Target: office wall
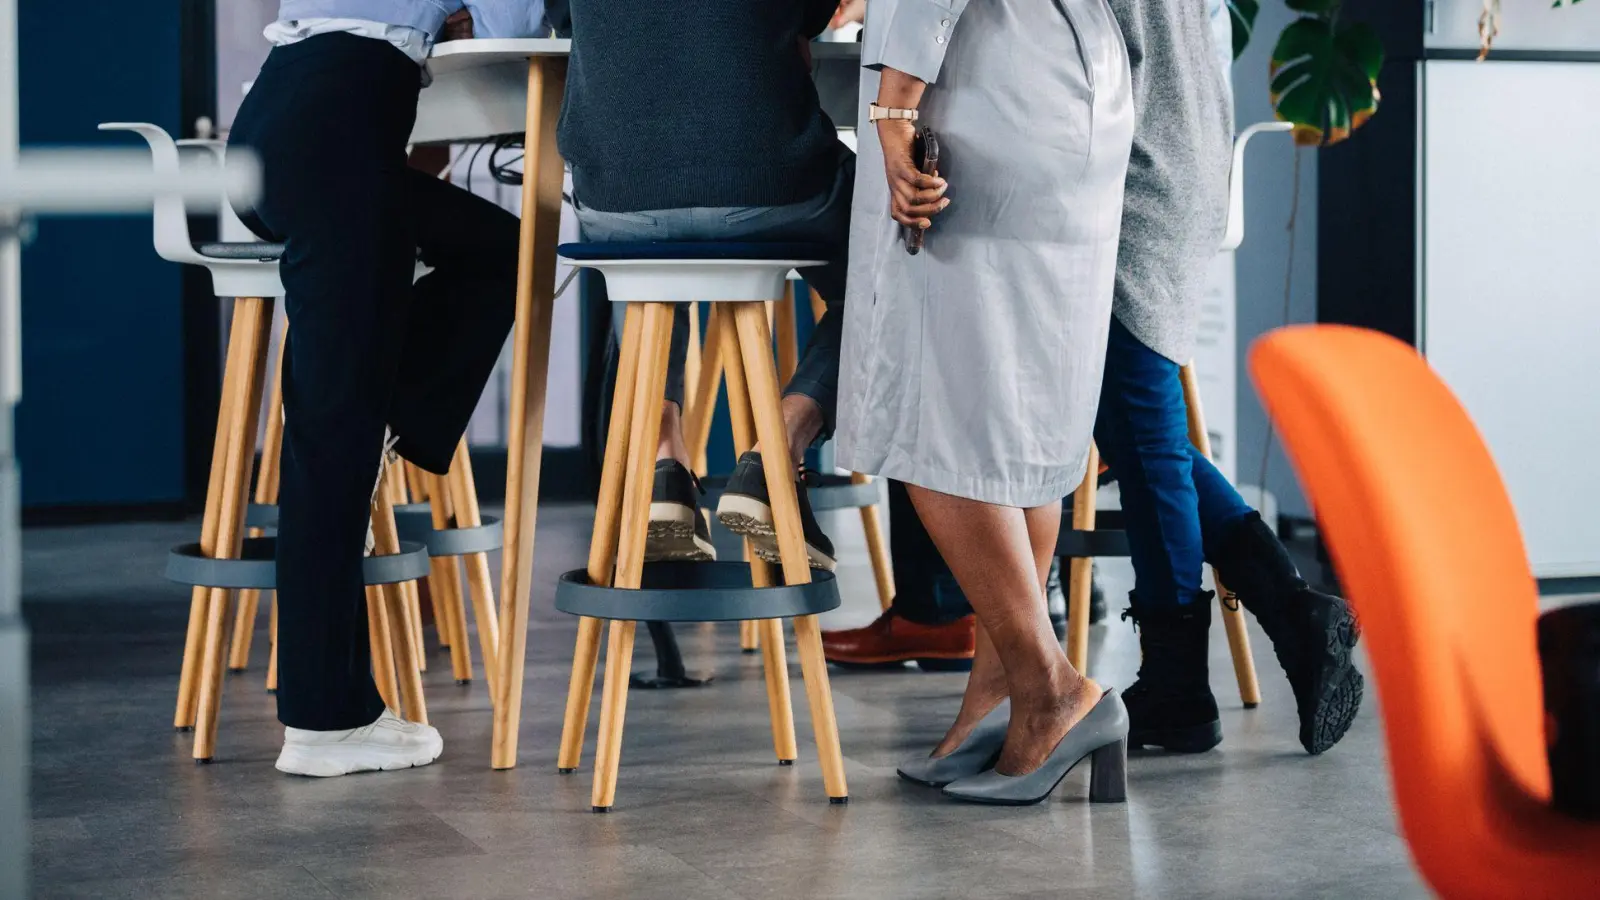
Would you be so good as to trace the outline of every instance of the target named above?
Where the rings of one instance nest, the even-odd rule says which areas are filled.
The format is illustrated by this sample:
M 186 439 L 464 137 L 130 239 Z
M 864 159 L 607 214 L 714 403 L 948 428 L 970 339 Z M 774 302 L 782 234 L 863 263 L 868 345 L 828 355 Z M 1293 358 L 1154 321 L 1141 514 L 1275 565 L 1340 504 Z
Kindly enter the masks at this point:
M 40 223 L 36 240 L 23 251 L 24 398 L 16 414 L 24 506 L 138 505 L 181 501 L 184 495 L 184 372 L 181 273 L 155 256 L 149 217 L 87 220 L 54 219 Z M 19 5 L 20 128 L 23 147 L 54 144 L 139 145 L 137 139 L 99 134 L 95 128 L 101 121 L 148 121 L 179 132 L 182 4 L 81 0 L 67 9 L 53 0 L 23 0 Z
M 1259 485 L 1263 454 L 1269 438 L 1269 424 L 1248 376 L 1247 357 L 1250 344 L 1262 334 L 1288 322 L 1312 322 L 1316 316 L 1317 246 L 1317 150 L 1295 151 L 1285 136 L 1266 136 L 1253 143 L 1246 163 L 1245 204 L 1246 236 L 1236 258 L 1238 384 L 1236 477 L 1239 484 Z M 1235 117 L 1238 127 L 1274 118 L 1268 91 L 1268 67 L 1273 43 L 1293 17 L 1280 2 L 1263 3 L 1252 42 L 1234 66 Z M 1266 489 L 1276 496 L 1280 513 L 1307 517 L 1310 512 L 1282 450 L 1274 439 L 1267 462 Z M 1287 226 L 1295 194 L 1295 153 L 1300 155 L 1299 204 L 1292 260 Z M 1285 310 L 1285 274 L 1292 274 L 1292 290 Z

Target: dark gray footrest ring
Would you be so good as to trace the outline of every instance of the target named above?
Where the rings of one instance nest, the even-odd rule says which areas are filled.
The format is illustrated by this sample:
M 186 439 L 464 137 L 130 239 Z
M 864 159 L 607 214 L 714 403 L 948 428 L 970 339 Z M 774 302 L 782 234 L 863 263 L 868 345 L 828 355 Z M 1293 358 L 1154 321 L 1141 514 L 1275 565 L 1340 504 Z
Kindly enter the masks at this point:
M 248 504 L 245 523 L 248 528 L 271 529 L 277 529 L 279 517 L 277 504 L 252 503 Z
M 847 475 L 828 474 L 813 476 L 817 483 L 807 488 L 807 496 L 814 512 L 819 512 L 862 508 L 879 504 L 883 498 L 881 483 L 877 480 L 855 485 Z M 714 511 L 727 484 L 727 476 L 716 476 L 700 480 L 705 493 L 701 502 L 702 508 Z
M 562 574 L 555 593 L 555 609 L 571 614 L 609 620 L 683 622 L 707 622 L 796 617 L 831 611 L 841 604 L 834 573 L 813 569 L 810 584 L 761 588 L 752 587 L 749 566 L 741 562 L 660 562 L 644 566 L 643 587 L 637 590 L 590 585 L 586 570 L 580 569 Z
M 240 559 L 212 559 L 203 554 L 198 543 L 180 545 L 169 553 L 165 575 L 169 580 L 187 585 L 232 589 L 274 590 L 276 586 L 276 537 L 245 538 Z M 367 557 L 363 562 L 364 580 L 367 585 L 385 584 L 416 580 L 430 573 L 426 546 L 403 540 L 399 554 Z
M 430 557 L 455 557 L 500 549 L 503 543 L 503 531 L 500 518 L 484 515 L 481 526 L 434 530 L 431 508 L 426 504 L 408 504 L 394 509 L 399 540 L 425 544 Z
M 1126 532 L 1118 530 L 1098 529 L 1091 531 L 1083 531 L 1071 530 L 1069 526 L 1063 528 L 1059 535 L 1056 551 L 1057 558 L 1095 558 L 1126 557 L 1130 555 Z

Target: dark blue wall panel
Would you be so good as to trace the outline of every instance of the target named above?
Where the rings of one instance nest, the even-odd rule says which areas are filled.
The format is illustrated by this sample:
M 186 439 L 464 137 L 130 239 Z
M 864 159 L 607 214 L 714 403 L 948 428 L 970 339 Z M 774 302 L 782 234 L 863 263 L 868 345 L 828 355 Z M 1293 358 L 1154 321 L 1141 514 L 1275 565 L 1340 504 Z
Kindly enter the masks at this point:
M 183 343 L 180 270 L 154 254 L 149 216 L 113 219 L 45 220 L 23 257 L 24 398 L 17 415 L 24 506 L 149 504 L 182 500 L 184 494 Z M 135 136 L 99 134 L 97 123 L 116 120 L 153 121 L 176 135 L 180 130 L 180 4 L 174 0 L 76 0 L 20 0 L 21 137 L 25 146 L 72 144 L 144 146 Z

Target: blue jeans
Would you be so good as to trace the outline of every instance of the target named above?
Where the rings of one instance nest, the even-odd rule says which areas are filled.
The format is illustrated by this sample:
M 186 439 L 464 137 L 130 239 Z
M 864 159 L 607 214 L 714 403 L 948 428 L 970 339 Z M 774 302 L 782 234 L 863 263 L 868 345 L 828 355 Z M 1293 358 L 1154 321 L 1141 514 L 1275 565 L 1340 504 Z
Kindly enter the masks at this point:
M 1135 596 L 1147 608 L 1194 602 L 1200 593 L 1207 538 L 1214 543 L 1253 511 L 1216 467 L 1190 443 L 1179 365 L 1148 348 L 1113 317 L 1095 437 L 1102 456 L 1117 477 L 1135 577 Z
M 825 265 L 803 269 L 801 273 L 827 304 L 827 312 L 817 324 L 784 393 L 804 395 L 819 403 L 825 423 L 818 442 L 832 435 L 835 422 L 851 208 L 856 157 L 841 145 L 839 166 L 833 186 L 828 191 L 809 200 L 784 206 L 717 208 L 702 207 L 628 212 L 600 211 L 583 206 L 581 197 L 575 198 L 575 212 L 585 241 L 793 241 L 823 244 L 830 248 Z M 689 327 L 687 306 L 679 306 L 674 320 L 665 399 L 682 406 Z M 619 342 L 624 317 L 615 314 L 612 322 Z

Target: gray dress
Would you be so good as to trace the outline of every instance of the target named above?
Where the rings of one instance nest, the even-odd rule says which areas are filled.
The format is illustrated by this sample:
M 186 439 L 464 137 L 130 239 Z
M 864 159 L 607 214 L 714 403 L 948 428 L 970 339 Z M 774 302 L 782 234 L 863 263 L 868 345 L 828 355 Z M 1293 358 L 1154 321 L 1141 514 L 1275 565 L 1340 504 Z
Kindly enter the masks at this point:
M 864 97 L 877 96 L 877 67 L 888 66 L 929 82 L 921 120 L 938 133 L 952 205 L 937 217 L 920 255 L 907 255 L 889 211 L 887 187 L 875 128 L 866 123 L 863 103 L 839 396 L 838 461 L 841 466 L 984 502 L 1027 508 L 1053 502 L 1073 490 L 1084 474 L 1098 400 L 1111 307 L 1124 181 L 1134 123 L 1128 58 L 1121 33 L 1106 0 L 871 0 L 863 47 Z

